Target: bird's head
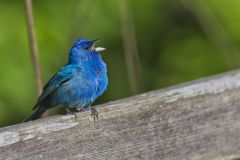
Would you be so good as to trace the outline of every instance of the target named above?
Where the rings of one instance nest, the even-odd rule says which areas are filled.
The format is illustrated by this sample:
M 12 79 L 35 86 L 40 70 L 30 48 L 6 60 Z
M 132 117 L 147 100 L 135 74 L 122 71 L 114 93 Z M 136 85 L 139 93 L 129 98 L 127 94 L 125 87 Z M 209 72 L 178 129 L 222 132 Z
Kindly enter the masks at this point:
M 74 63 L 76 60 L 77 62 L 83 60 L 88 59 L 90 54 L 94 53 L 98 54 L 98 52 L 105 50 L 105 48 L 99 47 L 95 47 L 95 43 L 100 40 L 99 39 L 93 40 L 89 40 L 80 38 L 75 41 L 71 49 L 70 54 L 69 60 L 70 64 L 72 62 Z

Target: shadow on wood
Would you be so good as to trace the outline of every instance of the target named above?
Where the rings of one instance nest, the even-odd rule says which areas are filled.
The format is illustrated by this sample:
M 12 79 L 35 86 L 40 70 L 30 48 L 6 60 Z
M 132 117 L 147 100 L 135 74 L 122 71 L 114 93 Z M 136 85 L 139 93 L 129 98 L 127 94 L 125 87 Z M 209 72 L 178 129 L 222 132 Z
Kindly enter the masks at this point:
M 99 119 L 94 126 L 93 120 L 89 118 L 90 112 L 83 112 L 78 114 L 77 121 L 73 115 L 60 116 L 56 116 L 28 123 L 19 124 L 14 126 L 5 127 L 0 129 L 0 159 L 97 159 L 103 160 L 124 159 L 148 159 L 181 160 L 236 159 L 240 157 L 240 71 L 233 71 L 224 74 L 180 85 L 157 91 L 154 91 L 128 98 L 97 106 L 100 115 Z

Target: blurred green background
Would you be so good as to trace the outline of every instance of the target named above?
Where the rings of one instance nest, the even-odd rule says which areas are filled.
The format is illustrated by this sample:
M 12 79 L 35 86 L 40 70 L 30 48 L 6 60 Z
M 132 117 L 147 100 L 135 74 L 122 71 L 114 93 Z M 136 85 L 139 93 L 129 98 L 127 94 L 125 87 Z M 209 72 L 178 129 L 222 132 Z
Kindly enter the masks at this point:
M 103 40 L 97 45 L 108 48 L 102 55 L 108 66 L 109 78 L 110 83 L 107 91 L 95 104 L 101 103 L 168 86 L 238 68 L 240 64 L 240 0 L 191 0 L 151 0 L 147 1 L 131 0 L 67 0 L 50 1 L 46 0 L 33 0 L 33 10 L 43 79 L 45 83 L 55 73 L 67 62 L 68 52 L 74 40 L 80 37 L 91 39 L 99 38 Z M 0 126 L 4 126 L 19 123 L 30 114 L 37 97 L 34 73 L 30 56 L 26 24 L 24 1 L 14 0 L 0 0 L 0 118 Z

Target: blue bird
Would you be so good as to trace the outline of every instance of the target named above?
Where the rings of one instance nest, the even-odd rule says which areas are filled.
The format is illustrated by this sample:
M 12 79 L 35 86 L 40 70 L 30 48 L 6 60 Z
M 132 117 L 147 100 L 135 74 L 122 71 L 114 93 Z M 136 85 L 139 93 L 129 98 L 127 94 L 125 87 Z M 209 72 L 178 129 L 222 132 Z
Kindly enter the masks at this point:
M 75 113 L 89 108 L 96 98 L 103 94 L 106 89 L 108 85 L 107 69 L 105 64 L 99 52 L 106 49 L 99 47 L 95 47 L 95 43 L 99 40 L 77 39 L 70 50 L 68 63 L 57 72 L 48 82 L 44 87 L 43 90 L 34 107 L 33 110 L 35 110 L 31 116 L 27 118 L 24 122 L 39 119 L 45 111 L 49 109 L 58 105 L 65 107 L 69 111 Z M 94 107 L 91 107 L 91 115 L 97 118 L 98 118 L 98 113 Z

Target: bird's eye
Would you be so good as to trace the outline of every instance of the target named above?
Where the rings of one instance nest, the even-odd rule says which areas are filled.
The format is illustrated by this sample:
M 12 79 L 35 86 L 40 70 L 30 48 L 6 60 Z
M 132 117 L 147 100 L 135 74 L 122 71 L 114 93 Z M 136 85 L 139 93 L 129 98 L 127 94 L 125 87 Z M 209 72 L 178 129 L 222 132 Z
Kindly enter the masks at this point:
M 89 45 L 88 47 L 84 47 L 85 50 L 89 50 L 90 49 Z

